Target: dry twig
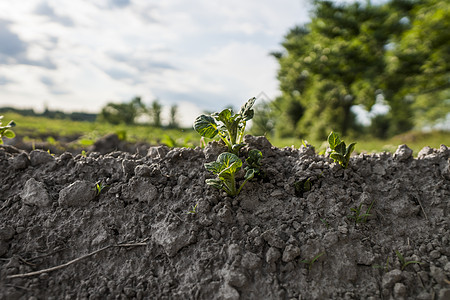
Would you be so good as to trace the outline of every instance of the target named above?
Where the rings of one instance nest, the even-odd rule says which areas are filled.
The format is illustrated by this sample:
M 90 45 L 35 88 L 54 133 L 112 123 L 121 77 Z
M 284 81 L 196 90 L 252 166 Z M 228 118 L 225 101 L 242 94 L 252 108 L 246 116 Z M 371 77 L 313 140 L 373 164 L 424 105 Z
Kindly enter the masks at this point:
M 107 249 L 114 247 L 130 247 L 143 246 L 147 246 L 147 243 L 142 242 L 140 243 L 121 244 L 113 245 L 109 245 L 88 254 L 75 259 L 61 265 L 37 271 L 21 274 L 10 275 L 6 277 L 7 279 L 20 278 L 28 277 L 50 272 L 61 269 L 75 263 L 92 256 Z

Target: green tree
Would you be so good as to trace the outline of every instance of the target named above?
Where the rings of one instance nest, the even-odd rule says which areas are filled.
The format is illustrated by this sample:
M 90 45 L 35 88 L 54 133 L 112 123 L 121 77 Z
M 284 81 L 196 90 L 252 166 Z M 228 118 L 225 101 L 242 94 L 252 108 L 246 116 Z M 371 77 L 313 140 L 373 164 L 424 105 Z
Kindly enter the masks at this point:
M 170 107 L 170 114 L 169 127 L 172 128 L 178 128 L 179 126 L 178 122 L 177 117 L 178 106 L 175 104 Z
M 152 125 L 156 127 L 160 127 L 162 126 L 161 117 L 162 107 L 158 100 L 157 99 L 152 102 L 150 110 L 150 116 L 152 121 Z
M 276 133 L 282 136 L 290 135 L 305 136 L 323 139 L 332 128 L 344 135 L 360 131 L 351 108 L 355 105 L 363 105 L 368 111 L 375 104 L 376 96 L 380 92 L 391 109 L 384 118 L 379 117 L 374 122 L 387 121 L 379 135 L 394 134 L 408 130 L 420 120 L 428 121 L 437 117 L 443 118 L 449 111 L 448 91 L 450 80 L 449 71 L 450 11 L 448 2 L 435 0 L 393 0 L 382 5 L 360 4 L 338 4 L 334 2 L 317 0 L 313 2 L 314 6 L 310 22 L 289 31 L 283 42 L 284 52 L 273 53 L 280 65 L 278 76 L 282 95 L 274 101 L 273 105 L 277 111 Z
M 108 122 L 112 124 L 118 124 L 122 123 L 129 124 L 134 124 L 137 117 L 146 112 L 145 106 L 142 102 L 140 97 L 134 97 L 130 102 L 118 103 L 114 103 L 110 102 L 104 107 L 102 109 L 99 115 L 99 120 Z
M 388 63 L 386 84 L 384 89 L 387 93 L 387 99 L 390 103 L 391 109 L 390 113 L 392 125 L 390 129 L 391 133 L 405 130 L 405 125 L 422 127 L 443 119 L 450 113 L 450 104 L 449 100 L 450 90 L 450 5 L 448 1 L 429 0 L 415 1 L 413 6 L 408 10 L 409 14 L 403 20 L 407 29 L 393 41 L 393 46 L 386 56 Z M 414 117 L 409 119 L 409 124 L 405 124 L 397 116 L 405 113 L 405 110 Z

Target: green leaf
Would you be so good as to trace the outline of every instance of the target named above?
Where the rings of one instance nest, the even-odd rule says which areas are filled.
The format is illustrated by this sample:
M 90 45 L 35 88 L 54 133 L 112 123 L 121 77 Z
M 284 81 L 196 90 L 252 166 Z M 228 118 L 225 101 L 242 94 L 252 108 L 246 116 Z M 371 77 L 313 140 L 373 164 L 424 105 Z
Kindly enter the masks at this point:
M 222 122 L 226 124 L 230 123 L 229 122 L 233 121 L 232 115 L 232 111 L 229 109 L 224 109 L 218 114 L 217 115 L 217 119 Z
M 210 185 L 216 188 L 221 189 L 223 186 L 222 181 L 218 179 L 206 179 L 205 181 L 207 185 Z
M 232 146 L 232 152 L 235 153 L 239 153 L 240 149 L 245 146 L 245 143 L 239 143 L 241 144 L 236 144 Z
M 228 169 L 227 173 L 228 172 L 232 172 L 234 174 L 242 165 L 242 161 L 234 154 L 228 152 L 224 152 L 219 155 L 216 161 L 220 164 L 221 164 L 222 170 Z
M 352 143 L 347 147 L 346 151 L 345 156 L 347 159 L 349 158 L 351 154 L 354 150 L 356 143 Z
M 345 155 L 346 151 L 346 145 L 344 141 L 342 141 L 338 144 L 337 144 L 334 150 L 335 151 L 340 154 Z
M 336 153 L 331 153 L 330 156 L 335 162 L 338 162 L 342 164 L 343 163 L 345 158 L 344 157 L 342 154 Z
M 333 151 L 337 145 L 340 144 L 341 141 L 339 135 L 333 132 L 331 132 L 328 137 L 328 142 L 330 146 L 330 147 Z
M 241 108 L 239 112 L 239 115 L 241 115 L 244 121 L 247 121 L 253 118 L 254 114 L 254 110 L 252 108 L 256 100 L 255 96 L 254 98 L 250 98 Z
M 248 169 L 244 177 L 244 178 L 246 181 L 251 179 L 253 178 L 255 174 L 255 170 L 253 169 Z
M 207 170 L 215 174 L 219 174 L 224 168 L 223 169 L 222 164 L 216 161 L 212 162 L 203 164 Z
M 256 149 L 251 149 L 248 154 L 248 158 L 246 159 L 247 163 L 251 166 L 258 166 L 258 168 L 261 164 L 262 156 L 263 158 L 261 151 L 260 151 Z
M 15 137 L 15 133 L 14 132 L 10 130 L 6 130 L 4 133 L 4 135 L 6 138 L 10 138 L 10 139 Z
M 194 122 L 194 130 L 198 132 L 201 135 L 207 138 L 214 138 L 218 133 L 217 125 L 213 117 L 211 116 L 203 115 L 199 115 Z

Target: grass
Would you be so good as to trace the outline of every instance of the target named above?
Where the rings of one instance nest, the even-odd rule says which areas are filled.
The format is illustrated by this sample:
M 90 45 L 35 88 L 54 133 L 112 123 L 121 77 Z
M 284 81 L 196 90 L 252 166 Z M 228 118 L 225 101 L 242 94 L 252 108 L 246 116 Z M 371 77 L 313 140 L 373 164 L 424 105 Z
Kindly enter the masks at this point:
M 160 144 L 165 142 L 171 146 L 186 146 L 193 147 L 200 144 L 200 136 L 192 129 L 168 129 L 137 124 L 138 125 L 124 125 L 126 124 L 115 125 L 99 122 L 86 122 L 66 120 L 50 119 L 42 117 L 24 116 L 14 113 L 3 113 L 5 119 L 15 121 L 17 125 L 14 129 L 17 136 L 22 138 L 26 141 L 44 141 L 55 144 L 59 137 L 68 137 L 72 140 L 76 140 L 80 146 L 89 146 L 97 139 L 109 133 L 117 133 L 119 137 L 131 142 L 146 142 L 152 144 Z
M 408 131 L 410 132 L 395 136 L 386 140 L 383 140 L 370 137 L 360 137 L 356 138 L 352 137 L 344 137 L 341 139 L 347 139 L 356 141 L 357 143 L 355 151 L 358 153 L 372 153 L 389 152 L 394 153 L 400 144 L 405 144 L 413 150 L 413 155 L 417 157 L 419 151 L 427 146 L 438 149 L 442 143 L 450 147 L 450 131 L 440 131 L 422 132 L 418 131 Z M 284 147 L 293 145 L 297 148 L 302 145 L 302 139 L 296 138 L 272 138 L 268 137 L 269 141 L 275 146 L 280 147 Z M 318 141 L 308 140 L 308 142 L 316 148 L 316 153 L 326 149 L 328 145 L 327 141 L 325 139 L 322 141 Z
M 183 129 L 167 129 L 154 127 L 147 125 L 113 125 L 106 123 L 49 119 L 42 117 L 23 116 L 15 113 L 5 112 L 4 114 L 4 120 L 14 120 L 17 125 L 14 129 L 14 131 L 18 137 L 22 137 L 26 141 L 46 141 L 50 143 L 55 143 L 59 137 L 69 137 L 69 139 L 74 140 L 81 146 L 88 146 L 93 143 L 96 139 L 109 133 L 116 133 L 121 137 L 131 142 L 136 142 L 141 141 L 156 145 L 163 143 L 171 147 L 180 147 L 185 146 L 194 147 L 200 145 L 200 135 L 191 128 Z M 394 153 L 399 144 L 407 144 L 412 149 L 415 157 L 423 147 L 428 146 L 435 148 L 439 148 L 441 144 L 445 144 L 450 147 L 450 132 L 436 131 L 425 133 L 417 131 L 411 131 L 404 134 L 393 137 L 387 140 L 374 139 L 370 137 L 364 138 L 346 137 L 357 142 L 356 151 L 359 153 L 363 152 L 370 153 L 378 153 L 384 151 Z M 301 138 L 278 138 L 268 137 L 269 141 L 275 146 L 281 148 L 293 145 L 297 148 L 301 146 L 303 141 Z M 317 153 L 325 149 L 328 145 L 326 138 L 322 141 L 309 141 L 309 143 L 315 146 Z

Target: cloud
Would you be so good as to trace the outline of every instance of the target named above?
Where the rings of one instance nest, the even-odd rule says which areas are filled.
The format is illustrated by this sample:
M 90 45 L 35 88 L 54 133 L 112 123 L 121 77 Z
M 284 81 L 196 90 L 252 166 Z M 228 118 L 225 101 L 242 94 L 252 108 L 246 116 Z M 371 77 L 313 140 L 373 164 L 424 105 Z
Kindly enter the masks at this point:
M 56 83 L 51 77 L 47 76 L 41 76 L 40 81 L 40 82 L 44 84 L 53 95 L 61 95 L 70 94 L 70 92 L 68 90 L 61 87 L 60 84 Z
M 121 8 L 129 6 L 131 4 L 130 0 L 110 0 L 109 3 L 111 6 L 115 7 L 119 7 Z
M 42 2 L 35 8 L 34 12 L 39 15 L 42 15 L 47 17 L 52 21 L 60 24 L 67 27 L 71 27 L 75 26 L 73 20 L 69 17 L 56 14 L 55 10 L 46 2 Z
M 20 64 L 36 66 L 42 67 L 48 69 L 56 69 L 55 63 L 47 56 L 45 56 L 40 59 L 30 59 L 28 56 L 29 45 L 20 39 L 20 37 L 9 29 L 11 22 L 3 20 L 0 20 L 0 64 L 11 65 Z
M 11 22 L 4 20 L 0 20 L 0 55 L 5 55 L 3 56 L 10 57 L 19 55 L 23 55 L 27 49 L 27 45 L 20 39 L 18 35 L 13 32 L 8 28 Z M 1 63 L 1 56 L 0 61 Z
M 4 86 L 15 82 L 16 81 L 12 80 L 5 76 L 1 75 L 0 76 L 0 86 Z

